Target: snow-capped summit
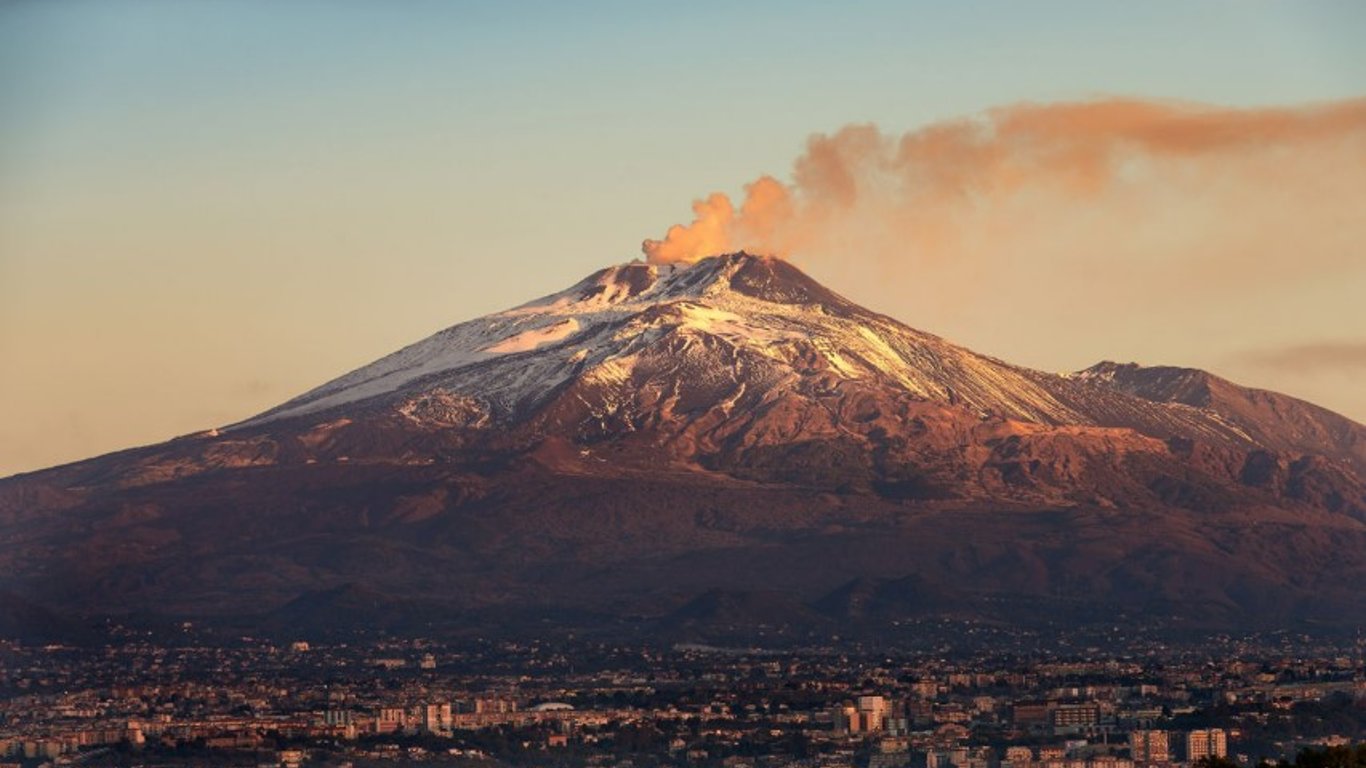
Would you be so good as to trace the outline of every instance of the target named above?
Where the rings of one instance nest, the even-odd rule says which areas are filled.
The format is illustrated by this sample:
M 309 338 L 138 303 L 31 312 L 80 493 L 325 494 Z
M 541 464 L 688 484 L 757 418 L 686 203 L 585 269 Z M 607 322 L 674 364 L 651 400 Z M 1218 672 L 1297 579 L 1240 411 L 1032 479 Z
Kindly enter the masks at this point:
M 853 307 L 852 303 L 821 285 L 785 260 L 767 256 L 739 252 L 703 259 L 693 264 L 654 265 L 637 261 L 606 268 L 593 274 L 566 290 L 529 303 L 518 309 L 538 309 L 550 306 L 594 306 L 715 297 L 733 293 L 769 303 L 816 306 L 820 305 Z
M 875 320 L 874 316 L 815 282 L 785 261 L 739 253 L 705 259 L 693 265 L 656 265 L 634 262 L 602 269 L 569 288 L 505 311 L 458 324 L 294 399 L 238 426 L 253 426 L 283 418 L 300 416 L 431 386 L 458 390 L 483 401 L 505 417 L 539 400 L 574 375 L 617 366 L 666 332 L 712 334 L 735 345 L 760 348 L 779 340 L 796 341 L 817 331 L 841 313 L 849 320 Z M 866 355 L 874 363 L 897 365 L 883 350 Z M 824 354 L 831 359 L 839 357 L 828 349 Z M 841 359 L 838 364 L 851 371 L 850 365 Z
M 947 400 L 991 413 L 1044 422 L 1085 420 L 1036 381 L 1036 374 L 984 357 L 861 308 L 817 283 L 786 261 L 740 253 L 709 258 L 684 267 L 629 263 L 601 270 L 569 288 L 515 308 L 459 324 L 324 385 L 240 425 L 249 426 L 438 389 L 478 400 L 498 419 L 520 419 L 573 379 L 671 388 L 726 381 L 761 399 L 813 386 L 836 389 L 842 381 L 880 381 L 915 397 Z M 670 376 L 690 371 L 675 386 Z
M 978 419 L 1002 419 L 1045 426 L 1128 428 L 1162 439 L 1181 434 L 1240 446 L 1254 442 L 1244 425 L 1226 413 L 1177 398 L 1151 397 L 1146 388 L 1123 385 L 1134 378 L 1130 369 L 1104 363 L 1077 374 L 1059 376 L 1016 366 L 972 351 L 862 308 L 820 284 L 785 260 L 742 253 L 715 256 L 684 266 L 626 263 L 595 272 L 569 288 L 502 312 L 460 323 L 306 393 L 237 426 L 258 427 L 284 419 L 314 417 L 360 407 L 413 411 L 414 398 L 436 397 L 484 423 L 523 423 L 550 412 L 565 420 L 567 407 L 586 411 L 575 416 L 599 429 L 632 429 L 664 417 L 685 433 L 694 424 L 725 433 L 717 423 L 758 417 L 783 401 L 834 418 L 840 403 L 875 392 L 878 397 L 944 404 Z M 1147 369 L 1146 380 L 1182 369 Z M 1358 448 L 1343 453 L 1366 463 Z

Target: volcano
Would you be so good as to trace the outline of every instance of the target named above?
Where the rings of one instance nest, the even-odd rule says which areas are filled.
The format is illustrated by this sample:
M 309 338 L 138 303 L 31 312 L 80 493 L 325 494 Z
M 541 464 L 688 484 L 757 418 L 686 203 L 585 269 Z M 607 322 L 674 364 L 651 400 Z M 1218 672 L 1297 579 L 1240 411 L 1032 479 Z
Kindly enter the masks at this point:
M 677 267 L 632 263 L 601 270 L 562 292 L 451 327 L 236 425 L 0 481 L 0 586 L 1 618 L 45 611 L 41 627 L 142 616 L 291 631 L 543 631 L 545 627 L 625 626 L 666 633 L 877 633 L 926 617 L 1027 625 L 1152 623 L 1201 628 L 1359 627 L 1366 614 L 1366 427 L 1293 397 L 1239 386 L 1200 370 L 1103 362 L 1074 374 L 1047 374 L 985 356 L 864 309 L 781 260 L 738 253 Z M 22 633 L 28 625 L 13 618 L 0 632 Z

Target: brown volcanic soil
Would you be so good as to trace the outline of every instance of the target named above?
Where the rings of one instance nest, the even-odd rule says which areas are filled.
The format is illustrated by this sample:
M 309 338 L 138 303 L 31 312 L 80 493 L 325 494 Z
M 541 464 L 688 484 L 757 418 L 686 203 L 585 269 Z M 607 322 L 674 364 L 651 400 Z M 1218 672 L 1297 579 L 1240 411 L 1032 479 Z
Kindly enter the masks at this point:
M 656 617 L 661 631 L 704 637 L 710 623 L 744 632 L 737 616 L 751 600 L 767 606 L 751 618 L 764 626 L 881 625 L 901 618 L 931 615 L 1013 622 L 1167 620 L 1212 627 L 1277 626 L 1307 620 L 1353 624 L 1365 616 L 1366 526 L 1355 516 L 1229 476 L 1247 463 L 1214 450 L 1200 458 L 1127 431 L 1043 428 L 925 411 L 912 418 L 927 426 L 918 438 L 889 439 L 871 419 L 868 434 L 726 448 L 699 466 L 687 467 L 667 440 L 592 441 L 412 431 L 390 417 L 305 430 L 286 440 L 259 434 L 183 440 L 149 452 L 116 456 L 4 483 L 4 587 L 36 603 L 86 615 L 150 612 L 198 618 L 260 616 L 264 626 L 402 626 L 415 615 L 439 623 L 495 606 L 578 617 Z M 839 591 L 858 581 L 873 595 L 874 610 L 840 609 Z

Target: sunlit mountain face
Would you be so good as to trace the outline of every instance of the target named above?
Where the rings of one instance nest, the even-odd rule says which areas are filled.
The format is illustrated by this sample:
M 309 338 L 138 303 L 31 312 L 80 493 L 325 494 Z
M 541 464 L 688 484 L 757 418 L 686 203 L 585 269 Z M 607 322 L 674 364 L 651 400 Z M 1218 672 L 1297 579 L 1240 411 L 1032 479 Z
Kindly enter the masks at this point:
M 633 263 L 607 268 L 556 294 L 448 328 L 234 426 L 0 481 L 0 617 L 49 632 L 100 617 L 155 616 L 271 628 L 530 631 L 548 617 L 565 626 L 631 626 L 643 632 L 736 633 L 890 632 L 906 617 L 942 616 L 1021 624 L 1109 622 L 1135 616 L 1175 628 L 1351 623 L 1366 607 L 1366 427 L 1289 396 L 1245 388 L 1198 370 L 1103 363 L 1060 376 L 1014 366 L 859 307 L 780 259 L 733 253 L 682 264 Z

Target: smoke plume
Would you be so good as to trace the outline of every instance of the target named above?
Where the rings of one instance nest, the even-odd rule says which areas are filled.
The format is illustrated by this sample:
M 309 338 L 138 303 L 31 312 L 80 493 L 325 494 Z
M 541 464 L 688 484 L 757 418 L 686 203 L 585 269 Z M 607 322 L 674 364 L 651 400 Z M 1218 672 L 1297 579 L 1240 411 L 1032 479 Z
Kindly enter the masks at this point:
M 1098 246 L 1079 227 L 1122 240 L 1146 229 L 1145 244 L 1156 247 L 1197 246 L 1213 258 L 1247 245 L 1244 235 L 1215 229 L 1256 224 L 1255 216 L 1296 216 L 1304 203 L 1327 206 L 1329 219 L 1356 211 L 1353 225 L 1360 232 L 1366 185 L 1366 99 L 1299 108 L 1231 109 L 1184 103 L 1132 100 L 1108 100 L 1075 103 L 1025 104 L 991 110 L 977 117 L 934 124 L 896 137 L 869 125 L 854 125 L 810 138 L 787 183 L 765 175 L 746 186 L 739 206 L 719 191 L 694 203 L 692 223 L 671 227 L 662 240 L 645 240 L 643 250 L 652 263 L 688 262 L 713 254 L 741 249 L 783 256 L 896 259 L 921 261 L 977 257 L 984 250 L 1005 248 L 1045 224 L 1058 227 L 1051 242 L 1057 248 Z M 1311 216 L 1305 227 L 1321 226 L 1324 216 Z M 1311 195 L 1312 201 L 1286 199 L 1298 195 Z

